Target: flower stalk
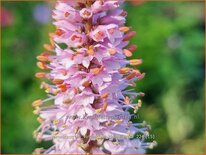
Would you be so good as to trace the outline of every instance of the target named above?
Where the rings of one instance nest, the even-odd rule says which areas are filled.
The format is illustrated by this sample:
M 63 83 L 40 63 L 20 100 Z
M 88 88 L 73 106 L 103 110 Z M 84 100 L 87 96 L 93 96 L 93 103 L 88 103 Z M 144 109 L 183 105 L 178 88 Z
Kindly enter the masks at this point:
M 137 103 L 133 103 L 135 98 L 144 96 L 144 93 L 140 93 L 133 92 L 133 89 L 127 89 L 128 86 L 135 86 L 135 80 L 141 80 L 145 74 L 131 67 L 142 64 L 142 59 L 126 59 L 132 56 L 137 48 L 137 45 L 129 45 L 129 41 L 137 34 L 131 28 L 124 25 L 126 20 L 127 13 L 119 7 L 124 2 L 121 0 L 100 0 L 72 1 L 59 0 L 53 12 L 53 17 L 55 20 L 56 31 L 50 34 L 50 44 L 45 44 L 44 47 L 47 51 L 40 54 L 37 58 L 37 66 L 44 71 L 34 74 L 38 78 L 49 79 L 42 83 L 41 88 L 45 90 L 48 95 L 47 99 L 38 99 L 31 104 L 35 108 L 34 113 L 39 116 L 36 120 L 41 124 L 34 132 L 34 137 L 39 141 L 52 141 L 54 145 L 47 149 L 37 148 L 34 153 L 55 154 L 113 154 L 144 153 L 147 148 L 151 148 L 157 143 L 153 142 L 146 142 L 146 138 L 150 127 L 144 123 L 138 123 L 134 124 L 130 121 L 132 116 L 131 110 L 136 114 L 142 105 L 140 98 Z

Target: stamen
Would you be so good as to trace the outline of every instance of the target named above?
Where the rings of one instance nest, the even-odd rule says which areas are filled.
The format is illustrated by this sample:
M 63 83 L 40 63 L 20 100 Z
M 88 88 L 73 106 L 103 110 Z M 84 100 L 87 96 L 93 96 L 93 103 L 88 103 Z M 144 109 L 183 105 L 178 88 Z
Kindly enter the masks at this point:
M 85 10 L 83 14 L 83 15 L 90 16 L 91 14 L 89 11 Z
M 37 60 L 45 62 L 49 61 L 49 58 L 47 56 L 43 56 L 41 55 L 36 57 L 37 59 Z
M 111 126 L 113 124 L 109 121 L 107 121 L 105 125 L 107 126 Z
M 124 121 L 121 119 L 119 120 L 115 120 L 115 123 L 118 124 L 122 123 Z
M 35 107 L 35 110 L 32 112 L 36 115 L 38 115 L 39 114 L 41 109 L 39 107 Z
M 104 102 L 102 108 L 103 111 L 106 111 L 108 104 L 107 102 Z
M 139 70 L 135 69 L 132 71 L 137 74 L 136 75 L 136 76 L 140 76 L 141 74 L 141 72 Z
M 68 125 L 64 124 L 63 123 L 62 128 L 68 128 Z
M 48 51 L 52 51 L 50 52 L 54 51 L 54 46 L 48 44 L 44 44 L 43 47 Z
M 32 154 L 43 154 L 45 150 L 44 148 L 36 148 Z
M 55 44 L 55 43 L 53 39 L 51 37 L 50 40 L 51 46 L 53 46 L 54 48 Z
M 56 35 L 59 36 L 63 35 L 65 32 L 63 30 L 59 29 L 58 28 L 55 32 Z
M 38 117 L 37 120 L 40 124 L 43 123 L 43 119 L 40 117 Z
M 33 107 L 38 107 L 42 105 L 43 103 L 41 99 L 37 100 L 35 100 L 32 104 Z
M 139 98 L 137 105 L 139 106 L 137 107 L 142 107 L 142 102 Z
M 114 28 L 112 28 L 107 31 L 112 35 L 113 35 L 115 31 Z
M 91 81 L 88 80 L 86 81 L 82 84 L 82 86 L 87 87 L 91 84 Z
M 124 78 L 128 79 L 126 80 L 130 80 L 136 76 L 136 73 L 133 72 Z
M 130 99 L 127 95 L 124 100 L 125 104 L 130 104 Z
M 144 97 L 145 95 L 145 93 L 141 92 L 140 91 L 139 96 Z
M 53 124 L 56 125 L 59 123 L 59 120 L 53 120 Z
M 112 48 L 108 49 L 108 50 L 111 55 L 113 55 L 117 53 L 116 49 Z
M 132 52 L 134 52 L 137 48 L 137 46 L 135 45 L 129 45 L 131 46 L 127 47 L 128 50 Z
M 142 59 L 132 59 L 134 60 L 130 60 L 130 65 L 134 66 L 137 65 L 138 65 L 142 63 Z
M 66 92 L 67 90 L 67 89 L 66 85 L 62 84 L 63 85 L 59 85 L 58 88 L 60 88 L 61 92 Z
M 125 17 L 126 17 L 128 13 L 125 11 L 121 11 L 123 12 L 119 15 Z
M 45 78 L 46 77 L 46 73 L 44 72 L 39 72 L 35 74 L 35 77 L 38 78 Z
M 102 31 L 99 31 L 94 35 L 97 40 L 102 38 L 100 37 L 103 37 L 104 35 L 104 33 Z
M 124 49 L 123 52 L 124 53 L 126 57 L 131 57 L 132 56 L 132 52 L 126 49 Z
M 37 66 L 41 69 L 43 69 L 41 70 L 47 69 L 46 64 L 42 62 L 37 62 Z
M 65 104 L 71 104 L 72 102 L 72 100 L 68 98 L 69 99 L 66 99 L 62 102 Z
M 136 36 L 136 32 L 134 31 L 130 31 L 126 33 L 123 38 L 123 41 L 128 41 L 135 36 Z
M 145 73 L 142 73 L 139 77 L 138 75 L 138 80 L 142 80 L 145 76 Z
M 122 32 L 127 32 L 131 29 L 129 27 L 123 26 L 124 27 L 120 27 L 119 30 Z
M 65 17 L 67 17 L 71 14 L 69 12 L 65 12 L 64 16 L 65 14 Z
M 102 108 L 97 109 L 95 111 L 96 113 L 100 113 L 102 110 Z
M 94 51 L 93 46 L 90 46 L 88 50 L 87 49 L 87 54 L 92 55 L 94 55 Z
M 61 79 L 54 79 L 52 82 L 57 85 L 59 85 L 63 83 L 65 81 Z
M 102 100 L 103 99 L 106 99 L 109 95 L 109 93 L 105 93 L 101 95 Z
M 49 33 L 49 37 L 53 38 L 55 35 L 55 33 Z
M 128 73 L 131 69 L 127 67 L 123 67 L 125 68 L 122 68 L 118 70 L 120 74 L 124 74 Z
M 100 73 L 103 69 L 105 67 L 101 66 L 100 68 L 95 68 L 91 70 L 94 75 L 96 75 Z

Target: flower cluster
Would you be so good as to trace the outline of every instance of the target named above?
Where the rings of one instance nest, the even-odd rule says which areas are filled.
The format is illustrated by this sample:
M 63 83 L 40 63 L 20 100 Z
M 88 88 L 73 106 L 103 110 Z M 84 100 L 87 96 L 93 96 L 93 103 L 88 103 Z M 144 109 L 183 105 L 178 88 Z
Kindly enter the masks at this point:
M 44 47 L 47 51 L 40 54 L 37 58 L 38 59 L 37 66 L 44 71 L 36 73 L 36 77 L 49 79 L 49 81 L 41 83 L 41 88 L 44 88 L 48 94 L 48 98 L 36 100 L 32 104 L 35 109 L 34 113 L 40 116 L 36 119 L 40 122 L 40 126 L 34 132 L 34 137 L 39 141 L 52 141 L 54 145 L 47 149 L 37 148 L 34 153 L 55 154 L 83 154 L 87 153 L 95 154 L 144 153 L 146 148 L 152 148 L 156 142 L 146 142 L 145 138 L 148 134 L 149 126 L 145 122 L 141 123 L 131 123 L 131 117 L 122 117 L 135 115 L 141 106 L 141 100 L 133 104 L 133 100 L 137 97 L 145 96 L 141 93 L 132 92 L 134 89 L 127 89 L 128 86 L 135 86 L 135 80 L 141 80 L 145 75 L 138 70 L 130 67 L 142 64 L 142 59 L 136 59 L 128 60 L 127 57 L 131 57 L 133 53 L 137 48 L 136 45 L 129 45 L 129 41 L 136 33 L 124 25 L 127 12 L 119 8 L 122 0 L 87 0 L 78 2 L 75 0 L 70 1 L 64 0 L 59 0 L 53 13 L 55 21 L 56 31 L 50 34 L 50 44 L 45 44 Z M 132 108 L 135 114 L 130 114 Z M 141 138 L 134 137 L 141 134 Z

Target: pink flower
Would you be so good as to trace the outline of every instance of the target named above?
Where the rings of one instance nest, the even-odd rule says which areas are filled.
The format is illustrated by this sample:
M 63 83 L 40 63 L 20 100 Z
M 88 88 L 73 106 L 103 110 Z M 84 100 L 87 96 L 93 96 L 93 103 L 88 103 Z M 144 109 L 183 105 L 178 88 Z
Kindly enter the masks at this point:
M 131 67 L 142 64 L 142 59 L 137 59 L 127 60 L 136 49 L 136 45 L 129 45 L 129 40 L 137 34 L 128 27 L 124 26 L 125 18 L 127 13 L 119 8 L 122 2 L 121 0 L 102 0 L 79 2 L 62 0 L 57 3 L 56 8 L 53 12 L 54 24 L 56 27 L 56 31 L 50 34 L 50 38 L 51 44 L 44 44 L 44 48 L 50 52 L 44 52 L 37 57 L 38 61 L 37 66 L 46 71 L 36 73 L 36 78 L 47 78 L 50 82 L 43 82 L 40 88 L 44 88 L 48 94 L 48 98 L 36 100 L 32 104 L 35 108 L 34 113 L 40 115 L 37 119 L 41 124 L 34 133 L 34 137 L 39 141 L 53 141 L 53 146 L 47 149 L 40 148 L 35 150 L 35 153 L 54 154 L 86 154 L 84 153 L 103 154 L 144 153 L 147 148 L 152 148 L 156 142 L 146 142 L 145 140 L 148 135 L 149 126 L 144 123 L 139 123 L 133 124 L 130 120 L 132 116 L 129 111 L 131 108 L 136 114 L 141 106 L 141 99 L 137 103 L 133 103 L 134 97 L 140 97 L 145 94 L 132 92 L 133 89 L 127 89 L 128 86 L 135 86 L 134 80 L 141 80 L 145 75 L 138 70 Z M 142 138 L 134 137 L 141 134 Z M 61 47 L 63 43 L 66 47 Z

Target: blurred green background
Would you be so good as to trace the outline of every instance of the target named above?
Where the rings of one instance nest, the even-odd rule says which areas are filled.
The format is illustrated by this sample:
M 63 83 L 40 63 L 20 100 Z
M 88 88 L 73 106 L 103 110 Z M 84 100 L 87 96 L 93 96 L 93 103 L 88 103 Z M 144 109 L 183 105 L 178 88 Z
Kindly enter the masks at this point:
M 124 7 L 128 12 L 127 25 L 132 26 L 135 31 L 137 31 L 137 36 L 131 42 L 138 45 L 138 49 L 134 57 L 143 58 L 144 62 L 141 66 L 141 71 L 146 72 L 146 76 L 142 81 L 138 82 L 136 90 L 145 92 L 147 94 L 143 99 L 143 106 L 140 112 L 140 121 L 146 120 L 152 127 L 151 134 L 155 136 L 158 146 L 153 149 L 148 151 L 148 153 L 191 153 L 195 154 L 204 152 L 204 77 L 205 73 L 204 50 L 204 34 L 205 30 L 204 11 L 204 2 L 146 2 L 142 3 L 126 3 Z M 2 134 L 2 153 L 30 153 L 37 147 L 44 145 L 36 143 L 32 136 L 32 132 L 38 125 L 36 117 L 32 112 L 31 101 L 45 96 L 45 93 L 39 88 L 40 80 L 35 79 L 34 75 L 37 70 L 35 57 L 43 50 L 42 44 L 49 42 L 47 34 L 53 30 L 50 15 L 53 4 L 42 2 L 3 2 L 1 10 L 2 48 L 2 58 L 1 62 L 2 66 Z

